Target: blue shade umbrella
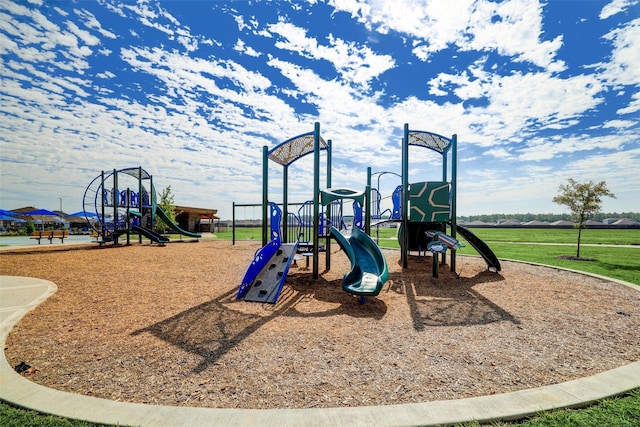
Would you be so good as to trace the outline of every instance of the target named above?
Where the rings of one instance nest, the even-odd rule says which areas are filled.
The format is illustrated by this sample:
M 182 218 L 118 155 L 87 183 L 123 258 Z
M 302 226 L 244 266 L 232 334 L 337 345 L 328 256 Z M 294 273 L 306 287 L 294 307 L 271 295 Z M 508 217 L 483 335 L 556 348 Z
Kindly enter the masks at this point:
M 3 214 L 5 213 L 0 213 L 0 221 L 8 221 L 19 222 L 23 222 L 25 221 L 21 219 L 14 216 Z
M 16 212 L 6 210 L 2 209 L 0 209 L 0 215 L 7 216 L 19 216 L 20 214 Z
M 42 225 L 42 231 L 44 231 L 44 217 L 58 217 L 59 219 L 60 215 L 59 214 L 45 209 L 39 209 L 31 211 L 25 212 L 24 211 L 23 215 L 28 215 L 34 217 L 40 217 L 40 218 Z
M 67 217 L 84 217 L 86 216 L 87 218 L 98 217 L 98 214 L 91 212 L 79 211 L 79 212 L 68 214 Z

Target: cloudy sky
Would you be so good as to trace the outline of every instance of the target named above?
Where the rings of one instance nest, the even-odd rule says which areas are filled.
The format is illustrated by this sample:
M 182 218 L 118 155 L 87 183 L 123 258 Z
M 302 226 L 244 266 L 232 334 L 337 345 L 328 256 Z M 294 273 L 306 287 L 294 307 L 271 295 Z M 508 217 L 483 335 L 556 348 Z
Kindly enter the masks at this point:
M 333 187 L 364 189 L 367 170 L 400 172 L 402 127 L 408 122 L 410 129 L 458 136 L 458 214 L 463 215 L 490 213 L 561 213 L 567 210 L 551 201 L 566 179 L 605 181 L 618 199 L 604 199 L 604 212 L 640 211 L 640 2 L 636 0 L 588 1 L 382 0 L 240 1 L 14 1 L 0 0 L 0 207 L 7 210 L 27 206 L 51 209 L 82 210 L 85 189 L 103 171 L 141 166 L 152 175 L 157 191 L 170 185 L 177 205 L 218 209 L 221 218 L 230 218 L 232 203 L 259 203 L 261 199 L 262 146 L 272 147 L 296 135 L 313 131 L 314 123 L 320 122 L 322 137 L 333 141 Z M 415 147 L 410 150 L 410 182 L 440 179 L 440 159 L 428 150 Z M 309 156 L 290 167 L 291 202 L 311 199 L 312 164 Z M 270 193 L 273 201 L 281 202 L 282 168 L 270 161 Z M 388 196 L 400 179 L 388 174 L 381 179 L 382 196 Z

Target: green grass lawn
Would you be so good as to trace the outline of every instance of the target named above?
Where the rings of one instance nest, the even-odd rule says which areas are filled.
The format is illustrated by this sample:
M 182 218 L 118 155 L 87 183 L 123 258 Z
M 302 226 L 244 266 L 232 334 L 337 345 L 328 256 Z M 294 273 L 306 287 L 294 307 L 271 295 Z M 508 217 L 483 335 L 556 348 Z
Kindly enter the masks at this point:
M 534 262 L 598 274 L 623 280 L 640 286 L 640 230 L 584 230 L 580 256 L 596 259 L 592 261 L 576 261 L 557 259 L 562 255 L 575 255 L 577 236 L 577 230 L 567 229 L 558 230 L 475 228 L 472 231 L 489 245 L 499 258 Z M 640 389 L 636 389 L 628 395 L 605 400 L 593 406 L 584 409 L 551 411 L 524 421 L 512 423 L 493 423 L 494 426 L 546 427 L 598 427 L 602 426 L 633 427 L 640 426 Z M 15 408 L 5 403 L 0 403 L 0 426 L 71 427 L 81 427 L 94 426 L 93 424 L 44 415 L 31 411 Z M 397 248 L 396 229 L 384 229 L 379 232 L 380 246 Z M 236 234 L 236 240 L 252 240 L 261 241 L 261 228 L 238 228 Z M 231 230 L 223 233 L 216 233 L 218 239 L 231 240 Z M 468 255 L 477 255 L 474 249 L 468 245 L 459 252 Z M 606 245 L 632 245 L 637 247 L 628 248 L 610 247 Z M 479 425 L 471 423 L 464 426 L 471 427 Z
M 640 230 L 583 230 L 580 257 L 594 259 L 590 261 L 572 260 L 557 258 L 563 256 L 575 256 L 577 247 L 577 230 L 573 229 L 547 230 L 527 229 L 473 228 L 472 232 L 485 241 L 498 258 L 524 261 L 556 266 L 606 276 L 640 285 Z M 395 229 L 385 229 L 379 230 L 379 243 L 380 247 L 399 248 Z M 474 248 L 458 235 L 459 240 L 466 245 L 457 252 L 463 255 L 478 255 Z M 619 247 L 609 245 L 622 245 L 631 247 Z M 375 239 L 375 230 L 371 232 Z

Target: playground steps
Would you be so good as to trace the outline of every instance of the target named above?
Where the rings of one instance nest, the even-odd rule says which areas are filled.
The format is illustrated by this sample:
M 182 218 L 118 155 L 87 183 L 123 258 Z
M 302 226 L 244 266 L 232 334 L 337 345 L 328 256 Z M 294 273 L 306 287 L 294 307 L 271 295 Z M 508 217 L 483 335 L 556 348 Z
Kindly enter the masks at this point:
M 282 244 L 266 265 L 264 266 L 251 285 L 244 296 L 244 301 L 275 303 L 281 291 L 297 245 L 295 244 Z

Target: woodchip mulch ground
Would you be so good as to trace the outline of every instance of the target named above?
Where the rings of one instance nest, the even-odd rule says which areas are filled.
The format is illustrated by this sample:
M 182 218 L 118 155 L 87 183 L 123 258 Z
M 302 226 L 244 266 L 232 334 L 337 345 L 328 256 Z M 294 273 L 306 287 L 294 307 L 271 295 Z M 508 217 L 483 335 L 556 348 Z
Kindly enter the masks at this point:
M 245 242 L 232 246 L 230 242 L 214 240 L 158 246 L 145 244 L 119 247 L 19 250 L 0 252 L 0 274 L 43 278 L 57 283 L 58 291 L 15 326 L 4 350 L 12 367 L 23 361 L 38 370 L 28 378 L 47 387 L 115 400 L 166 405 L 241 408 L 300 408 L 398 404 L 494 394 L 557 383 L 602 372 L 640 359 L 640 292 L 610 282 L 551 268 L 504 262 L 500 274 L 487 271 L 483 260 L 473 257 L 458 257 L 458 277 L 443 267 L 437 280 L 431 277 L 431 258 L 410 257 L 408 270 L 400 268 L 398 251 L 384 251 L 390 267 L 389 281 L 379 296 L 360 305 L 358 299 L 341 291 L 341 278 L 348 268 L 348 260 L 334 245 L 331 270 L 315 281 L 302 262 L 291 270 L 279 301 L 274 305 L 237 301 L 234 295 L 258 244 Z

